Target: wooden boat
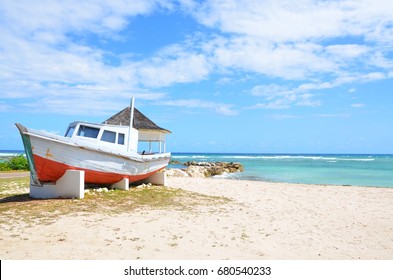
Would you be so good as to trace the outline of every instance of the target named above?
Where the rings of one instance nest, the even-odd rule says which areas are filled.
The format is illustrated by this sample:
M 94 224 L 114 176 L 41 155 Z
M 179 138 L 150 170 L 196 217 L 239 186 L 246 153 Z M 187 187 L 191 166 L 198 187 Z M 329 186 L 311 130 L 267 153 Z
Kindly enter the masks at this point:
M 126 108 L 103 123 L 91 123 L 78 121 L 70 123 L 64 137 L 57 135 L 33 129 L 27 128 L 20 124 L 16 124 L 21 134 L 31 173 L 32 181 L 37 185 L 47 182 L 55 182 L 68 170 L 85 170 L 85 183 L 112 184 L 120 181 L 124 178 L 128 178 L 131 183 L 147 178 L 168 165 L 170 158 L 170 153 L 165 153 L 165 137 L 170 131 L 159 127 L 135 108 L 132 101 L 131 106 Z M 149 143 L 149 151 L 138 152 L 138 145 L 141 141 Z M 152 148 L 153 143 L 159 143 L 159 149 L 158 153 L 153 153 Z M 121 125 L 127 121 L 129 125 Z

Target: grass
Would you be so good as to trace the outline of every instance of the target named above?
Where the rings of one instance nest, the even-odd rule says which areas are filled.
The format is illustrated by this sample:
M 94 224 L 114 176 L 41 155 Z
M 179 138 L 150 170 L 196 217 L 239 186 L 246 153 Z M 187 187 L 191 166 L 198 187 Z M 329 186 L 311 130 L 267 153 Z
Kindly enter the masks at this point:
M 115 215 L 126 212 L 132 212 L 141 209 L 155 209 L 170 208 L 174 210 L 184 211 L 188 211 L 200 205 L 214 205 L 228 203 L 229 199 L 220 197 L 210 196 L 200 194 L 179 189 L 156 186 L 140 188 L 132 188 L 128 191 L 118 190 L 113 190 L 106 192 L 96 192 L 92 191 L 85 193 L 85 199 L 50 199 L 46 200 L 29 198 L 29 178 L 24 178 L 0 179 L 0 223 L 10 225 L 21 222 L 29 224 L 37 223 L 48 224 L 53 223 L 58 218 L 63 215 L 97 214 L 110 215 Z
M 20 178 L 0 178 L 0 199 L 8 195 L 17 194 L 21 194 L 28 193 L 29 191 L 29 177 L 22 177 Z
M 3 171 L 5 170 L 0 170 L 0 174 L 5 173 L 5 174 L 12 173 L 21 173 L 30 172 L 27 170 L 7 170 Z

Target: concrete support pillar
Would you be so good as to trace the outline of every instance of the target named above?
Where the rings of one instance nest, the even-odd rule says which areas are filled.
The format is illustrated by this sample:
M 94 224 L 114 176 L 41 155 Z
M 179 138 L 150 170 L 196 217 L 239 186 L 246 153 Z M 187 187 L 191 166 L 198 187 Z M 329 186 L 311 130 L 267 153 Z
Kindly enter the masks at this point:
M 150 183 L 154 185 L 160 185 L 164 186 L 168 185 L 165 183 L 167 182 L 166 179 L 167 178 L 165 170 L 163 170 L 155 173 L 149 177 L 143 180 L 142 182 L 145 183 Z
M 30 197 L 35 198 L 47 199 L 52 198 L 76 198 L 80 199 L 84 198 L 84 184 L 85 172 L 77 170 L 67 170 L 63 176 L 58 180 L 54 183 L 45 183 L 41 186 L 35 184 L 31 178 L 30 181 Z
M 112 188 L 116 189 L 125 190 L 129 190 L 129 179 L 127 178 L 123 178 L 122 180 L 118 182 L 111 185 L 112 187 Z

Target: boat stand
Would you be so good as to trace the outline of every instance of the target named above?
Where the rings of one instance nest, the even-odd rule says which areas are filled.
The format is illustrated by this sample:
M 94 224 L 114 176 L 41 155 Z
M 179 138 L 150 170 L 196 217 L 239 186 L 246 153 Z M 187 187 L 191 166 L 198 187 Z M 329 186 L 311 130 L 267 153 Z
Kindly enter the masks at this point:
M 41 199 L 62 198 L 73 198 L 82 199 L 84 198 L 85 176 L 85 172 L 78 170 L 67 170 L 61 178 L 55 182 L 51 183 L 44 183 L 41 185 L 36 184 L 32 178 L 30 178 L 30 197 L 35 198 Z M 143 183 L 151 183 L 155 185 L 161 185 L 166 186 L 166 171 L 161 171 L 155 173 L 151 176 L 140 182 Z M 129 190 L 129 178 L 125 178 L 113 184 L 111 188 L 125 190 Z
M 85 172 L 77 170 L 67 170 L 63 176 L 60 179 L 53 183 L 45 183 L 41 185 L 35 184 L 31 177 L 30 180 L 30 197 L 35 198 L 45 199 L 56 198 L 76 198 L 80 199 L 84 198 L 84 186 Z
M 156 185 L 167 186 L 167 182 L 166 178 L 167 178 L 165 170 L 162 170 L 155 173 L 149 177 L 140 182 L 145 183 L 150 183 L 154 185 Z
M 129 190 L 129 180 L 128 178 L 124 178 L 118 182 L 111 185 L 112 188 L 115 189 L 125 190 Z

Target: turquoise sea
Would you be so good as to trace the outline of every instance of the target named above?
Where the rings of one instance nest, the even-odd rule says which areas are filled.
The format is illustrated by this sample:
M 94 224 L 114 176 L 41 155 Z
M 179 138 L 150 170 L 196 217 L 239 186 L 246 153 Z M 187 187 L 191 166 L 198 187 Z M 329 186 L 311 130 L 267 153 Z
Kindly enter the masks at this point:
M 223 154 L 201 153 L 172 153 L 172 160 L 176 160 L 180 162 L 195 161 L 218 162 L 216 161 L 237 162 L 243 164 L 245 171 L 241 173 L 225 174 L 221 177 L 244 180 L 253 180 L 275 182 L 306 183 L 311 184 L 324 184 L 347 185 L 389 187 L 393 187 L 393 155 L 381 155 L 365 154 L 361 155 L 345 154 Z M 0 161 L 12 156 L 25 153 L 19 150 L 0 150 Z M 183 168 L 186 166 L 173 164 L 168 167 L 177 168 Z
M 244 166 L 245 171 L 241 173 L 226 174 L 222 177 L 237 179 L 276 182 L 304 183 L 313 184 L 355 185 L 362 186 L 393 187 L 393 155 L 381 155 L 365 154 L 361 155 L 345 154 L 221 154 L 199 153 L 172 153 L 172 160 L 176 160 L 181 162 L 192 161 L 199 161 L 214 162 L 218 161 L 239 162 Z M 182 168 L 182 165 L 172 165 L 169 167 Z

